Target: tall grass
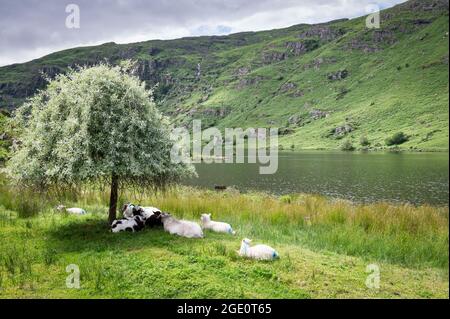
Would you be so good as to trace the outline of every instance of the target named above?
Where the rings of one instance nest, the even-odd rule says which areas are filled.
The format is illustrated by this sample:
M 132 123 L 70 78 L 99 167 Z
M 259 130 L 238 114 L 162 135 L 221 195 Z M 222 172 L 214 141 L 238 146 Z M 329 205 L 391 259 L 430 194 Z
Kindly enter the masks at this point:
M 240 235 L 259 237 L 275 242 L 279 241 L 303 244 L 314 249 L 325 249 L 342 253 L 398 263 L 407 265 L 428 266 L 447 268 L 449 260 L 448 242 L 449 224 L 449 207 L 415 206 L 407 204 L 395 205 L 387 203 L 357 204 L 342 200 L 331 200 L 321 196 L 297 195 L 278 197 L 260 193 L 242 194 L 235 192 L 225 192 L 221 193 L 188 188 L 179 188 L 167 193 L 156 194 L 150 197 L 147 202 L 172 212 L 177 216 L 196 219 L 204 212 L 212 213 L 214 219 L 229 221 L 234 224 Z
M 144 205 L 156 206 L 181 218 L 199 220 L 200 214 L 205 212 L 212 213 L 213 219 L 231 222 L 240 237 L 251 237 L 273 243 L 281 242 L 285 244 L 300 245 L 316 250 L 325 250 L 410 266 L 448 268 L 449 256 L 448 244 L 449 222 L 449 212 L 448 207 L 415 206 L 407 204 L 395 205 L 387 203 L 357 204 L 348 201 L 328 199 L 320 196 L 298 194 L 279 197 L 261 193 L 241 194 L 235 190 L 219 192 L 179 186 L 165 192 L 145 193 L 122 192 L 120 203 L 130 201 Z M 0 194 L 0 205 L 8 210 L 17 212 L 20 217 L 28 217 L 37 213 L 51 210 L 57 202 L 87 208 L 89 212 L 103 213 L 106 219 L 108 193 L 90 189 L 64 194 L 57 199 L 6 188 L 3 184 Z

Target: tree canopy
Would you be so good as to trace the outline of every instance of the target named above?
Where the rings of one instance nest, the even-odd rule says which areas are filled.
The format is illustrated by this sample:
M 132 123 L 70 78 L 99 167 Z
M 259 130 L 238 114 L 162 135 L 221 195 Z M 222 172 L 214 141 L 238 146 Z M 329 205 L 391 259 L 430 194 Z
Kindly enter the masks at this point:
M 47 88 L 39 92 L 16 111 L 13 123 L 20 144 L 14 151 L 8 164 L 7 171 L 18 183 L 46 188 L 52 185 L 65 185 L 72 186 L 82 182 L 111 183 L 112 178 L 119 185 L 125 187 L 130 185 L 144 188 L 163 186 L 176 181 L 182 177 L 195 174 L 193 167 L 184 163 L 172 163 L 170 156 L 170 150 L 175 142 L 170 138 L 170 128 L 168 120 L 158 112 L 152 99 L 152 94 L 138 78 L 129 74 L 130 66 L 110 66 L 105 63 L 92 67 L 82 67 L 76 71 L 72 69 L 49 81 Z

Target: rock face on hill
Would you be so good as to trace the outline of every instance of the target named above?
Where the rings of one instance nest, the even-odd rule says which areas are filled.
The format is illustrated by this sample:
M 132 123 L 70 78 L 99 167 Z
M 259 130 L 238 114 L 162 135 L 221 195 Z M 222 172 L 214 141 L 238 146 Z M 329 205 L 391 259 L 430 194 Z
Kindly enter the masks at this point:
M 399 126 L 412 136 L 406 146 L 417 145 L 448 148 L 448 120 L 442 120 L 448 113 L 448 6 L 448 0 L 412 0 L 381 12 L 381 29 L 366 29 L 364 17 L 351 20 L 340 20 L 314 25 L 302 24 L 283 29 L 260 32 L 247 32 L 229 35 L 124 44 L 107 43 L 96 47 L 79 48 L 58 52 L 30 62 L 0 68 L 0 109 L 13 110 L 38 90 L 46 86 L 46 77 L 51 78 L 71 67 L 95 64 L 105 60 L 114 65 L 125 59 L 136 60 L 134 72 L 151 89 L 160 109 L 169 116 L 175 124 L 186 125 L 195 117 L 221 127 L 241 127 L 278 126 L 288 138 L 295 133 L 297 140 L 288 142 L 311 147 L 317 142 L 328 147 L 337 147 L 335 135 L 359 139 L 358 134 L 374 135 L 373 144 L 383 144 L 385 138 L 395 133 Z M 342 124 L 349 115 L 358 119 L 358 129 L 350 129 Z M 427 125 L 417 129 L 417 123 L 426 121 Z M 425 138 L 435 131 L 431 139 Z M 334 132 L 330 137 L 325 132 Z

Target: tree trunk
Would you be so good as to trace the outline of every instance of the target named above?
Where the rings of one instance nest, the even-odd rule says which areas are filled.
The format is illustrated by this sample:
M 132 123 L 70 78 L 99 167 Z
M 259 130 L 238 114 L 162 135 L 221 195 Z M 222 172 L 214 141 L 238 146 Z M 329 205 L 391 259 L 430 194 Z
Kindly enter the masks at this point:
M 112 174 L 111 183 L 110 197 L 109 216 L 109 223 L 111 224 L 116 218 L 117 205 L 118 197 L 118 177 L 114 173 Z

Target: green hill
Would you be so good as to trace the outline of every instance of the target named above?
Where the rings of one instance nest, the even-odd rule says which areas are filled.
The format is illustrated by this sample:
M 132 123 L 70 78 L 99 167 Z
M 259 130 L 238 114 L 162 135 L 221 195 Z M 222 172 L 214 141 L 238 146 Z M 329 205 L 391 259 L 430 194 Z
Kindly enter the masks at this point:
M 279 30 L 240 33 L 227 36 L 208 36 L 164 41 L 160 40 L 122 45 L 110 43 L 98 46 L 77 48 L 58 52 L 30 62 L 0 68 L 0 107 L 13 109 L 45 84 L 41 72 L 53 76 L 70 66 L 94 64 L 105 59 L 114 64 L 124 59 L 138 60 L 136 72 L 151 88 L 155 86 L 155 98 L 161 110 L 172 118 L 176 124 L 188 125 L 192 119 L 203 119 L 203 126 L 232 127 L 279 127 L 282 135 L 280 142 L 284 147 L 307 148 L 338 148 L 348 140 L 356 147 L 366 144 L 373 148 L 386 147 L 386 140 L 399 132 L 405 133 L 408 140 L 399 147 L 406 149 L 448 150 L 449 141 L 448 132 L 448 75 L 448 0 L 417 1 L 413 0 L 381 12 L 381 29 L 366 29 L 364 17 L 315 25 L 302 24 Z

